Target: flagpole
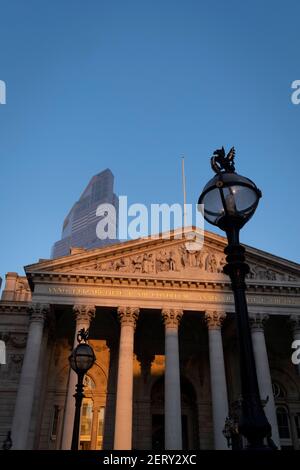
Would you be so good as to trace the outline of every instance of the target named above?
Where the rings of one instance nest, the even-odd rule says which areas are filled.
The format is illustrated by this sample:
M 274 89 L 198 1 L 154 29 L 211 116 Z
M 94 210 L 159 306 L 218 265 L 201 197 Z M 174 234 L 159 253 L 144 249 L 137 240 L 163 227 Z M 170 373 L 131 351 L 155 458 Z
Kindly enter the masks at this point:
M 184 205 L 183 210 L 183 218 L 184 230 L 186 226 L 186 188 L 185 169 L 185 158 L 186 157 L 182 156 L 182 179 L 183 197 L 183 201 Z

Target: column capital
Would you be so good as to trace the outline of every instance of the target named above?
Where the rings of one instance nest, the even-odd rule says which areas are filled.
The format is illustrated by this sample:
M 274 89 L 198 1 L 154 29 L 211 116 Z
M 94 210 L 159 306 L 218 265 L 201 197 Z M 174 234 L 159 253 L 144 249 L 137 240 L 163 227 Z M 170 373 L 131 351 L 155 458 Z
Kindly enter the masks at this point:
M 86 304 L 75 304 L 73 307 L 73 311 L 75 315 L 76 321 L 84 321 L 91 322 L 91 321 L 95 316 L 96 309 L 94 305 Z
M 294 334 L 300 334 L 300 315 L 295 314 L 291 314 L 289 318 L 289 323 L 291 327 Z
M 181 309 L 163 308 L 161 313 L 166 328 L 178 328 L 180 322 L 183 315 L 183 310 Z
M 50 311 L 50 305 L 48 304 L 37 303 L 33 303 L 28 307 L 28 311 L 30 315 L 30 323 L 35 322 L 44 324 L 46 318 Z
M 250 313 L 249 316 L 249 321 L 251 329 L 256 331 L 261 330 L 263 331 L 264 329 L 265 323 L 268 321 L 269 317 L 267 314 L 261 313 Z
M 136 326 L 136 322 L 138 318 L 140 310 L 138 307 L 129 307 L 119 306 L 117 310 L 119 319 L 120 320 L 121 326 L 126 325 L 132 326 L 134 329 Z
M 224 320 L 226 317 L 226 313 L 222 311 L 210 310 L 212 311 L 206 311 L 205 314 L 205 319 L 207 326 L 209 330 L 216 329 L 220 329 Z

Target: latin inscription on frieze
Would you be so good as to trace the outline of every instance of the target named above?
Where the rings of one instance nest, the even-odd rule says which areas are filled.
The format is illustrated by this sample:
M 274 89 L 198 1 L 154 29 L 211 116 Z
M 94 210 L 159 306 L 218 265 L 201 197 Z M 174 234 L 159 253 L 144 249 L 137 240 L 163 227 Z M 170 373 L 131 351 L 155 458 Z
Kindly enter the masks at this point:
M 233 303 L 233 295 L 220 293 L 215 294 L 209 293 L 202 293 L 193 291 L 189 292 L 183 292 L 164 289 L 156 289 L 107 287 L 68 287 L 61 286 L 63 287 L 48 287 L 48 293 L 52 295 L 86 297 L 109 297 L 132 298 L 157 299 L 190 301 L 215 302 Z M 292 297 L 260 295 L 254 295 L 248 294 L 247 299 L 249 304 L 264 305 L 280 305 L 284 306 L 300 304 L 300 299 Z

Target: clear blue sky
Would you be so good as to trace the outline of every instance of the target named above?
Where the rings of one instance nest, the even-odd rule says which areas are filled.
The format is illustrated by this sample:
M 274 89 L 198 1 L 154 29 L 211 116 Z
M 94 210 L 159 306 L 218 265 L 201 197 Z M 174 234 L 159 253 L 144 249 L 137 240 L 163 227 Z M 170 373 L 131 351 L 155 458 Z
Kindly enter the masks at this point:
M 242 231 L 242 242 L 299 262 L 299 155 L 300 106 L 291 104 L 291 82 L 300 78 L 299 1 L 274 1 L 125 0 L 1 0 L 0 57 L 0 79 L 7 83 L 7 104 L 0 106 L 0 196 L 1 219 L 0 242 L 0 274 L 10 271 L 22 272 L 22 266 L 34 262 L 40 257 L 49 257 L 51 245 L 59 238 L 64 217 L 93 174 L 109 166 L 115 175 L 117 194 L 128 194 L 129 202 L 177 202 L 182 200 L 180 165 L 180 154 L 186 154 L 188 202 L 196 202 L 204 185 L 212 175 L 209 158 L 213 150 L 223 145 L 236 147 L 238 171 L 254 180 L 264 193 L 256 215 Z

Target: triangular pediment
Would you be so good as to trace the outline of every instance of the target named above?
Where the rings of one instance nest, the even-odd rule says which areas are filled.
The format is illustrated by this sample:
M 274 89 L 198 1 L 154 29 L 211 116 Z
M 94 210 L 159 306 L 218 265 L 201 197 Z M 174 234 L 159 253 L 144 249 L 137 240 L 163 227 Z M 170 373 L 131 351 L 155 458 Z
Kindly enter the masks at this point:
M 156 237 L 148 237 L 116 244 L 92 250 L 76 249 L 68 256 L 51 260 L 43 260 L 38 263 L 27 266 L 25 270 L 28 276 L 34 273 L 45 273 L 84 274 L 98 276 L 109 276 L 118 275 L 124 277 L 140 277 L 178 279 L 193 279 L 222 280 L 229 279 L 221 272 L 225 263 L 224 249 L 227 244 L 226 238 L 206 231 L 204 232 L 204 243 L 202 248 L 197 250 L 192 238 L 203 234 L 199 229 L 191 228 L 182 238 L 181 230 L 174 230 L 168 237 L 164 233 Z M 260 283 L 283 283 L 287 282 L 300 283 L 300 266 L 296 263 L 291 262 L 247 246 L 247 261 L 251 268 L 249 279 Z

